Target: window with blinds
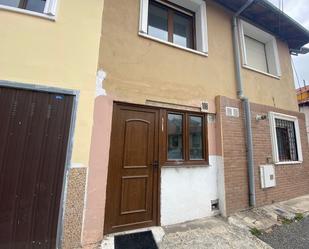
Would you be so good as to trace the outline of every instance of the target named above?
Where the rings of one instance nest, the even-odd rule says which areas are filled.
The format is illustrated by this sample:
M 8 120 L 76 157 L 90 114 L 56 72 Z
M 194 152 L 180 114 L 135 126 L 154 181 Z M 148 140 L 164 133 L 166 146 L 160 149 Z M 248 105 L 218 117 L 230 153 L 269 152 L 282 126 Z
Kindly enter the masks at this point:
M 281 76 L 280 62 L 279 57 L 276 39 L 274 36 L 240 19 L 239 24 L 240 40 L 242 51 L 243 66 L 248 69 L 258 71 L 258 72 L 277 77 Z
M 268 65 L 267 63 L 266 46 L 264 43 L 257 40 L 246 35 L 245 36 L 245 40 L 247 60 L 248 65 L 257 69 L 261 71 L 269 73 Z

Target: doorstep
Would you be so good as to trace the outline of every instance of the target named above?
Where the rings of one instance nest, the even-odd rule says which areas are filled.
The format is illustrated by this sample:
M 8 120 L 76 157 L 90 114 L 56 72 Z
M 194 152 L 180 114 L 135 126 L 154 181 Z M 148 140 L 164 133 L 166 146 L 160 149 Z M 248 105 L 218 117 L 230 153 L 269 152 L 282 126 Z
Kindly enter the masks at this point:
M 107 235 L 103 237 L 103 240 L 101 245 L 101 249 L 114 249 L 114 237 L 117 235 L 122 235 L 135 233 L 140 232 L 148 231 L 152 231 L 152 233 L 157 244 L 160 244 L 165 234 L 164 229 L 161 227 L 157 226 L 155 227 L 151 227 L 138 229 L 121 232 L 110 234 Z
M 228 218 L 229 223 L 248 230 L 253 229 L 257 229 L 262 232 L 272 232 L 273 227 L 282 225 L 286 221 L 294 219 L 297 214 L 302 214 L 304 217 L 309 215 L 309 195 L 298 197 L 287 201 L 279 202 L 274 204 L 248 210 L 238 212 Z

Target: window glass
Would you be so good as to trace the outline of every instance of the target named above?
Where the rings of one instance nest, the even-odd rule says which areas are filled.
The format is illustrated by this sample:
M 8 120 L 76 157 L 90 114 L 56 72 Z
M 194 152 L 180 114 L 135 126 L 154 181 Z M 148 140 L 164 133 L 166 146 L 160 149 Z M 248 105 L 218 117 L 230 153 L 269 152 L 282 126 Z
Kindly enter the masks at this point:
M 202 126 L 203 128 L 202 119 L 203 121 L 202 117 L 190 116 L 189 117 L 189 129 L 190 155 L 190 159 L 192 160 L 203 159 L 203 151 Z
M 25 10 L 26 9 L 32 11 L 43 13 L 44 12 L 44 8 L 45 6 L 46 0 L 28 0 L 26 6 Z
M 191 20 L 192 18 L 188 16 L 188 17 L 179 13 L 174 13 L 173 17 L 174 23 L 173 22 L 174 28 L 173 41 L 174 43 L 184 47 L 193 48 L 192 35 L 192 22 Z
M 0 0 L 0 4 L 3 5 L 14 7 L 19 7 L 20 1 L 22 0 Z
M 167 41 L 168 41 L 168 10 L 165 8 L 157 5 L 151 2 L 149 3 L 148 30 L 148 34 L 162 40 Z
M 248 36 L 245 36 L 245 44 L 246 48 L 247 60 L 248 65 L 254 67 L 254 68 L 264 72 L 269 72 L 267 62 L 265 44 Z
M 168 160 L 182 160 L 183 158 L 183 116 L 179 114 L 168 114 L 167 126 L 168 144 L 168 152 L 167 150 L 168 155 L 167 156 Z
M 278 146 L 279 161 L 298 161 L 297 143 L 296 139 L 294 122 L 292 121 L 285 120 L 279 119 L 275 119 L 276 125 L 277 144 Z

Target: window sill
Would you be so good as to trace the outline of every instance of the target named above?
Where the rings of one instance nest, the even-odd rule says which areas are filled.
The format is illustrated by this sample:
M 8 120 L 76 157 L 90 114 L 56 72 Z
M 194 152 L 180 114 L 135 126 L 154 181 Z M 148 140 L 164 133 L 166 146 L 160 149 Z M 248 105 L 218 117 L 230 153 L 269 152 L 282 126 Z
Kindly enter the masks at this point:
M 172 47 L 174 47 L 180 49 L 196 54 L 203 56 L 208 57 L 208 53 L 201 52 L 196 50 L 184 47 L 181 46 L 173 43 L 169 42 L 156 38 L 144 33 L 140 32 L 138 34 L 143 37 L 160 43 L 168 45 Z
M 171 165 L 165 164 L 167 165 L 162 165 L 161 169 L 162 168 L 204 168 L 212 166 L 208 164 L 182 164 L 175 165 L 177 164 Z
M 46 14 L 36 12 L 23 9 L 12 7 L 0 4 L 0 10 L 5 10 L 22 14 L 33 16 L 49 20 L 54 21 L 56 20 L 55 16 L 51 16 Z
M 184 168 L 201 167 L 208 167 L 210 166 L 208 162 L 203 160 L 198 160 L 194 161 L 178 161 L 180 162 L 174 161 L 168 161 L 162 164 L 162 167 L 165 168 Z
M 278 162 L 274 164 L 276 165 L 289 165 L 302 164 L 302 161 L 288 161 L 286 162 Z
M 243 66 L 244 68 L 249 70 L 254 71 L 261 74 L 274 78 L 280 80 L 280 76 L 278 76 L 268 73 L 262 71 L 254 68 L 250 66 L 243 64 Z

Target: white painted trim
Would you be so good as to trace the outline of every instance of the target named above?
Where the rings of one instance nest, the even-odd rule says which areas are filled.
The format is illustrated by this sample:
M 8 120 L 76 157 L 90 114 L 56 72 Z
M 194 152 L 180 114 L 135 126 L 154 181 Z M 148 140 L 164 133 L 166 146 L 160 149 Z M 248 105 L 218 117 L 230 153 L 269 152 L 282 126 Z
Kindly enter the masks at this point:
M 243 66 L 248 64 L 247 61 L 247 57 L 245 45 L 245 38 L 243 26 L 243 21 L 242 23 L 239 19 L 238 21 L 238 26 L 239 34 L 240 38 L 239 36 L 241 50 Z
M 297 117 L 275 112 L 269 112 L 269 120 L 270 124 L 271 136 L 272 146 L 273 160 L 276 165 L 291 164 L 299 164 L 303 162 L 303 158 L 302 151 L 300 135 L 299 124 Z M 294 122 L 296 140 L 298 156 L 298 161 L 294 161 L 280 162 L 279 159 L 276 130 L 275 119 L 279 119 L 286 120 Z
M 238 25 L 240 44 L 242 55 L 243 68 L 244 67 L 266 75 L 280 79 L 281 73 L 280 61 L 279 56 L 277 44 L 276 37 L 242 20 L 238 20 Z M 257 40 L 265 44 L 266 48 L 266 54 L 268 66 L 270 72 L 264 72 L 255 68 L 247 63 L 248 62 L 246 50 L 245 35 L 247 35 L 252 38 Z
M 0 3 L 0 10 L 5 10 L 9 11 L 23 14 L 37 17 L 47 19 L 53 21 L 57 20 L 56 19 L 56 17 L 54 16 L 49 15 L 37 12 L 27 10 L 19 8 L 11 7 L 12 6 L 1 5 Z
M 302 164 L 302 161 L 292 161 L 288 162 L 280 162 L 274 164 L 276 165 L 287 165 L 298 164 Z
M 77 163 L 71 162 L 70 166 L 68 167 L 71 169 L 85 168 L 88 166 L 85 166 L 85 165 L 81 163 Z
M 253 71 L 254 71 L 267 76 L 280 80 L 281 78 L 282 77 L 271 74 L 267 73 L 252 67 L 248 65 L 243 64 L 243 68 Z
M 101 69 L 97 71 L 96 82 L 96 97 L 101 96 L 105 96 L 107 95 L 105 89 L 104 90 L 104 85 L 103 83 L 107 75 L 105 71 Z
M 139 28 L 139 32 L 142 33 L 147 34 L 148 32 L 148 16 L 149 0 L 140 0 L 140 13 Z
M 57 4 L 58 0 L 46 0 L 44 11 L 44 13 L 50 16 L 56 16 L 57 6 Z
M 203 15 L 202 22 L 202 31 L 204 32 L 203 37 L 204 38 L 203 45 L 203 49 L 202 51 L 206 53 L 208 53 L 208 28 L 207 17 L 207 13 L 206 2 L 203 2 L 201 6 L 201 9 L 204 16 Z
M 203 56 L 208 57 L 208 53 L 201 52 L 197 50 L 195 50 L 178 45 L 173 43 L 156 38 L 151 36 L 147 34 L 141 33 L 138 34 L 143 37 L 160 43 L 164 44 L 180 49 L 193 53 Z

